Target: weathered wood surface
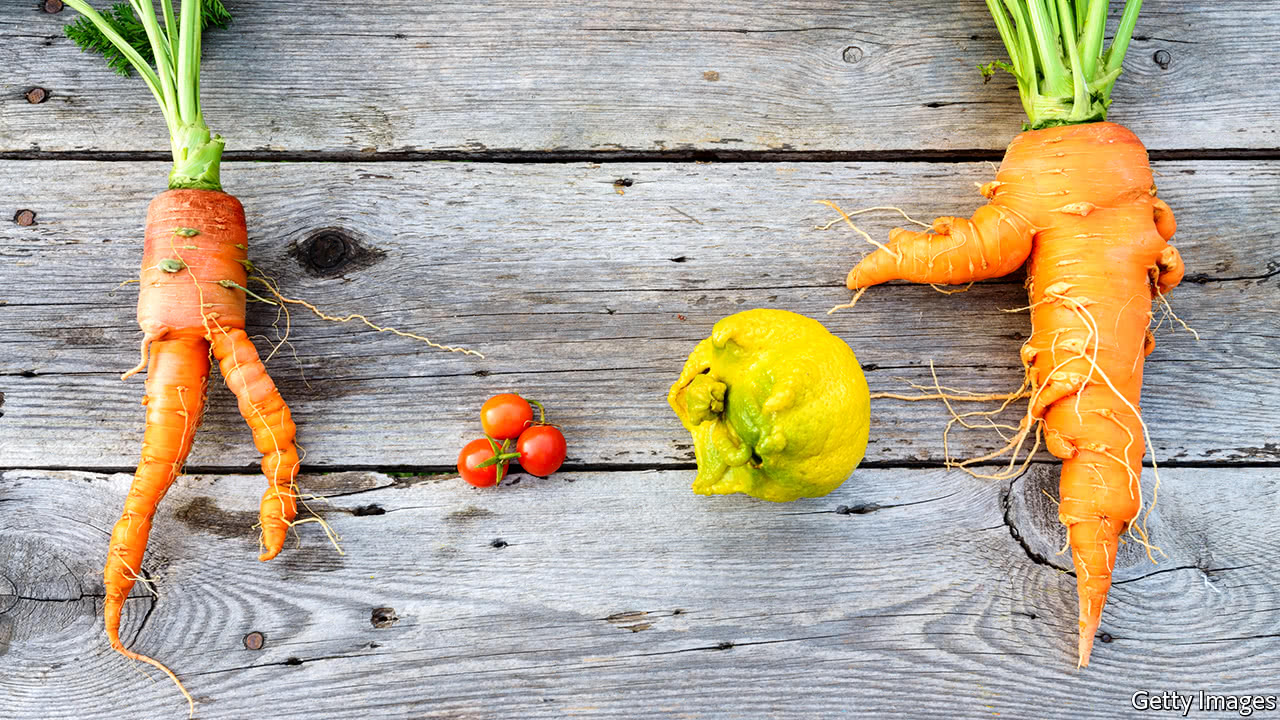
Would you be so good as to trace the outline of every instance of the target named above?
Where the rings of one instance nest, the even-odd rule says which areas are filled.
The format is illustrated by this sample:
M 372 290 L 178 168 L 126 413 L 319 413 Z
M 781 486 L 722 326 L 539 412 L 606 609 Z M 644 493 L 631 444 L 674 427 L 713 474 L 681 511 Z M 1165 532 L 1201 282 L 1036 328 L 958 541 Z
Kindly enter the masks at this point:
M 1008 390 L 1018 382 L 1017 349 L 1028 329 L 1019 277 L 948 297 L 905 284 L 875 289 L 856 309 L 825 317 L 865 245 L 812 200 L 829 197 L 850 208 L 895 204 L 921 219 L 973 210 L 988 164 L 892 160 L 995 158 L 1022 121 L 1011 78 L 980 82 L 975 65 L 1004 55 L 982 3 L 717 2 L 644 4 L 328 2 L 307 6 L 305 35 L 294 6 L 237 0 L 235 30 L 206 38 L 205 112 L 237 158 L 317 161 L 226 164 L 223 178 L 248 206 L 253 259 L 293 295 L 487 353 L 480 361 L 294 313 L 290 341 L 270 363 L 300 422 L 310 505 L 344 537 L 339 556 L 315 523 L 298 526 L 299 543 L 270 564 L 255 562 L 256 458 L 230 396 L 217 382 L 190 467 L 161 507 L 145 569 L 160 598 L 139 587 L 125 609 L 125 641 L 172 664 L 199 700 L 197 718 L 770 717 L 1129 717 L 1135 691 L 1280 695 L 1280 416 L 1274 203 L 1280 180 L 1274 71 L 1280 56 L 1279 2 L 1146 3 L 1112 113 L 1156 150 L 1159 192 L 1176 210 L 1189 277 L 1169 300 L 1203 338 L 1162 330 L 1148 364 L 1143 402 L 1163 483 L 1149 526 L 1161 564 L 1126 544 L 1090 669 L 1074 670 L 1075 585 L 1052 498 L 1059 465 L 1049 461 L 1003 484 L 940 470 L 945 410 L 930 403 L 876 402 L 867 464 L 830 497 L 784 505 L 692 495 L 692 448 L 664 398 L 687 353 L 719 317 L 753 306 L 777 306 L 819 317 L 858 351 L 874 391 L 940 380 L 978 390 Z M 175 691 L 108 650 L 101 634 L 102 563 L 142 434 L 141 383 L 116 379 L 136 361 L 135 277 L 143 211 L 167 173 L 161 118 L 137 80 L 115 77 L 60 35 L 70 11 L 52 16 L 14 0 L 0 16 L 0 485 L 0 718 L 186 717 Z M 446 469 L 477 426 L 479 402 L 503 388 L 545 400 L 570 439 L 569 471 L 488 492 L 447 475 L 395 477 L 377 471 Z M 657 159 L 735 157 L 774 163 L 576 162 L 616 155 Z M 999 444 L 989 433 L 952 434 L 954 453 L 979 455 Z M 253 305 L 249 319 L 262 347 L 277 333 L 271 308 Z M 346 233 L 343 258 L 307 248 L 326 228 Z M 877 237 L 901 220 L 878 213 L 859 219 Z M 246 634 L 264 633 L 263 650 L 245 649 Z
M 202 86 L 208 121 L 229 138 L 231 151 L 493 153 L 844 151 L 1000 151 L 1021 125 L 1023 115 L 1011 77 L 1001 75 L 984 85 L 976 66 L 1006 56 L 983 3 L 934 0 L 901 4 L 826 0 L 610 3 L 518 2 L 323 2 L 308 6 L 303 20 L 293 5 L 262 0 L 229 3 L 237 18 L 233 30 L 208 36 Z M 1133 126 L 1153 149 L 1275 149 L 1280 118 L 1266 81 L 1280 64 L 1280 1 L 1146 4 L 1116 92 L 1113 119 Z M 44 14 L 35 0 L 11 0 L 0 17 L 0 151 L 168 151 L 160 114 L 139 81 L 113 76 L 97 58 L 84 57 L 60 32 L 72 13 Z M 33 86 L 48 90 L 48 100 L 30 105 L 24 95 Z
M 980 200 L 973 185 L 991 173 L 986 164 L 715 164 L 529 165 L 421 163 L 357 164 L 230 164 L 224 178 L 248 204 L 252 258 L 295 296 L 482 351 L 486 359 L 434 352 L 412 341 L 294 314 L 291 341 L 270 363 L 299 420 L 309 467 L 449 467 L 460 444 L 478 431 L 477 408 L 496 389 L 515 389 L 544 401 L 570 436 L 570 463 L 579 466 L 690 463 L 690 441 L 664 399 L 688 352 L 719 317 L 750 307 L 774 305 L 820 317 L 858 353 L 874 390 L 909 391 L 900 378 L 931 384 L 928 362 L 934 362 L 944 383 L 984 390 L 1012 390 L 1019 382 L 1018 348 L 1027 331 L 1026 315 L 1001 311 L 1026 304 L 1019 278 L 976 286 L 966 294 L 942 296 L 925 287 L 902 285 L 876 289 L 853 311 L 822 315 L 846 298 L 844 273 L 868 246 L 844 227 L 815 230 L 835 214 L 812 200 L 831 196 L 850 207 L 897 203 L 916 216 L 970 211 Z M 0 439 L 7 467 L 126 469 L 136 463 L 142 419 L 141 382 L 121 383 L 117 374 L 137 362 L 136 289 L 117 284 L 136 275 L 139 231 L 148 193 L 165 177 L 161 163 L 45 163 L 34 177 L 30 161 L 0 162 L 0 185 L 10 189 L 4 214 L 32 208 L 36 226 L 0 225 L 0 379 Z M 1165 329 L 1148 364 L 1143 403 L 1160 461 L 1273 462 L 1280 458 L 1280 388 L 1275 382 L 1275 274 L 1280 264 L 1268 227 L 1280 163 L 1159 162 L 1161 193 L 1179 213 L 1179 245 L 1191 272 L 1170 301 L 1202 339 Z M 945 409 L 933 403 L 876 402 L 869 459 L 876 463 L 940 462 Z M 257 460 L 230 395 L 218 383 L 191 464 L 229 472 L 255 467 Z M 334 268 L 319 272 L 297 248 L 323 228 L 348 229 L 364 248 Z M 985 432 L 953 436 L 953 449 L 972 457 L 1004 444 L 997 435 Z M 252 332 L 273 336 L 274 309 L 256 304 L 251 310 Z M 898 219 L 865 215 L 865 227 L 882 236 Z M 622 176 L 635 181 L 619 195 L 612 182 Z
M 473 490 L 454 478 L 397 479 L 360 472 L 307 477 L 309 487 L 330 499 L 312 505 L 345 539 L 338 557 L 315 524 L 300 526 L 300 542 L 272 563 L 257 563 L 253 531 L 259 480 L 249 475 L 184 477 L 162 505 L 145 568 L 160 596 L 152 600 L 141 587 L 126 605 L 125 632 L 135 648 L 170 661 L 198 700 L 197 718 L 362 718 L 765 717 L 1128 718 L 1133 692 L 1179 690 L 1253 695 L 1280 693 L 1278 536 L 1274 532 L 1280 482 L 1274 469 L 1169 469 L 1149 528 L 1168 556 L 1154 567 L 1138 552 L 1123 553 L 1102 628 L 1113 640 L 1099 643 L 1088 671 L 1074 669 L 1074 578 L 1056 568 L 1066 559 L 1033 560 L 1012 531 L 1034 549 L 1062 543 L 1053 508 L 1037 500 L 1057 469 L 1048 464 L 1009 486 L 936 470 L 861 470 L 830 497 L 777 506 L 740 497 L 705 499 L 688 492 L 689 471 L 567 473 L 549 480 L 526 479 L 499 492 Z M 38 718 L 185 717 L 186 708 L 168 683 L 149 679 L 107 648 L 100 636 L 101 565 L 109 524 L 129 476 L 12 470 L 1 475 L 0 586 L 0 715 Z M 265 634 L 265 648 L 248 651 L 242 641 L 251 631 Z

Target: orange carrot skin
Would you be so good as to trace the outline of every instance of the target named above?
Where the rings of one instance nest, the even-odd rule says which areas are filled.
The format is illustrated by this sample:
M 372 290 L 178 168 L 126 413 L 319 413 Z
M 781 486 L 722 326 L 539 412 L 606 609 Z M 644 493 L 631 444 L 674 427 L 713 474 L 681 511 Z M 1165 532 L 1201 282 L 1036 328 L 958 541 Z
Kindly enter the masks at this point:
M 204 316 L 213 315 L 225 326 L 243 328 L 245 324 L 245 295 L 240 289 L 217 284 L 222 280 L 230 280 L 242 287 L 247 284 L 247 231 L 242 204 L 233 196 L 215 190 L 167 190 L 154 198 L 148 210 L 138 307 L 138 322 L 145 335 L 158 337 L 176 334 L 206 334 Z
M 261 468 L 270 484 L 260 503 L 260 520 L 264 550 L 258 558 L 263 561 L 272 559 L 281 551 L 289 528 L 297 513 L 295 480 L 300 464 L 299 454 L 294 443 L 296 428 L 289 409 L 267 372 L 254 346 L 242 329 L 234 328 L 228 329 L 218 325 L 213 330 L 212 349 L 228 387 L 237 398 L 240 412 L 252 430 L 255 446 L 262 454 Z
M 146 368 L 147 419 L 141 459 L 120 520 L 115 525 L 104 576 L 106 590 L 105 625 L 112 647 L 129 657 L 145 661 L 173 674 L 155 661 L 125 649 L 118 636 L 123 603 L 138 579 L 155 509 L 184 467 L 204 407 L 212 350 L 264 456 L 263 469 L 270 483 L 260 507 L 265 550 L 259 558 L 266 561 L 279 553 L 296 512 L 294 483 L 299 462 L 294 440 L 296 430 L 288 410 L 245 333 L 245 285 L 247 281 L 247 234 L 242 206 L 235 197 L 218 191 L 182 189 L 165 191 L 153 200 L 148 211 L 138 310 L 138 323 L 143 330 L 142 363 L 125 377 Z
M 208 344 L 199 336 L 153 342 L 145 387 L 146 423 L 141 460 L 126 500 L 122 516 L 113 529 L 107 562 L 104 571 L 105 594 L 104 611 L 107 635 L 113 648 L 128 655 L 119 638 L 120 617 L 124 602 L 138 577 L 156 507 L 181 471 L 203 413 L 209 371 Z
M 1033 334 L 1021 353 L 1031 364 L 1032 387 L 1043 388 L 1032 403 L 1032 415 L 1045 418 L 1047 448 L 1064 461 L 1060 483 L 1059 518 L 1068 528 L 1079 593 L 1079 655 L 1086 665 L 1110 586 L 1120 535 L 1137 515 L 1141 502 L 1139 481 L 1145 447 L 1138 411 L 1153 296 L 1151 278 L 1168 243 L 1157 230 L 1153 186 L 1145 149 L 1132 133 L 1115 124 L 1105 127 L 1079 126 L 1045 137 L 1020 137 L 1012 146 L 998 177 L 1009 176 L 1010 202 L 1026 205 L 1031 197 L 1061 198 L 1062 202 L 1042 203 L 1033 220 L 1040 228 L 1027 270 Z M 1078 167 L 1088 167 L 1084 183 L 1072 177 L 1065 158 L 1056 157 L 1059 152 L 1072 152 Z M 1090 361 L 1078 356 L 1094 348 L 1096 366 L 1111 382 L 1105 384 Z M 1050 172 L 1051 168 L 1068 169 L 1068 173 Z
M 254 435 L 255 446 L 264 454 L 262 468 L 270 484 L 259 506 L 264 550 L 259 559 L 270 560 L 282 550 L 288 527 L 296 517 L 295 479 L 300 461 L 293 442 L 296 431 L 288 409 L 243 331 L 245 324 L 247 269 L 247 233 L 243 205 L 233 196 L 216 190 L 169 190 L 156 197 L 149 208 L 139 303 L 139 323 L 147 337 L 195 334 L 213 342 L 213 353 Z
M 1086 666 L 1110 584 L 1120 537 L 1139 511 L 1144 436 L 1138 413 L 1144 359 L 1155 345 L 1148 331 L 1154 294 L 1174 288 L 1185 272 L 1179 254 L 1167 241 L 1177 227 L 1170 208 L 1156 197 L 1146 151 L 1134 134 L 1119 125 L 1103 122 L 1024 132 L 1011 143 L 995 180 L 982 188 L 990 202 L 979 214 L 998 208 L 1001 221 L 978 227 L 982 237 L 900 232 L 889 247 L 904 258 L 900 262 L 883 249 L 874 252 L 849 274 L 849 287 L 858 288 L 894 279 L 955 284 L 994 276 L 988 272 L 1015 268 L 1027 259 L 1027 284 L 1032 316 L 1032 334 L 1021 350 L 1033 390 L 1028 417 L 1044 420 L 1047 449 L 1064 461 L 1060 483 L 1060 520 L 1067 526 L 1077 577 L 1079 600 L 1079 663 Z
M 922 283 L 961 284 L 1004 276 L 1022 266 L 1031 249 L 1031 227 L 1021 215 L 993 202 L 979 209 L 972 218 L 941 217 L 935 220 L 931 232 L 918 232 L 896 229 L 890 233 L 889 252 L 881 251 L 869 255 L 849 273 L 847 284 L 850 289 L 858 289 L 896 279 Z

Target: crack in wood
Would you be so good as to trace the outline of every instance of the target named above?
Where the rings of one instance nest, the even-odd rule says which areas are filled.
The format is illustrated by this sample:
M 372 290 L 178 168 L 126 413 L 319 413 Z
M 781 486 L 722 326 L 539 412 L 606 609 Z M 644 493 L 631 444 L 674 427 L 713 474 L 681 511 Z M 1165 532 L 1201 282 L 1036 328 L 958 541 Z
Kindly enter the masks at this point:
M 144 566 L 140 571 L 141 579 L 147 589 L 151 591 L 145 596 L 151 601 L 131 639 L 129 646 L 131 647 L 136 645 L 141 634 L 152 615 L 158 603 L 159 595 L 151 586 L 152 578 Z
M 863 515 L 872 513 L 880 510 L 887 509 L 920 505 L 947 499 L 953 497 L 958 493 L 952 493 L 948 495 L 905 503 L 887 504 L 882 505 L 877 503 L 862 503 L 851 505 L 838 505 L 832 510 L 822 510 L 790 513 L 792 512 L 778 513 L 782 515 L 808 515 L 825 514 L 852 515 Z
M 1051 562 L 1048 558 L 1033 549 L 1026 541 L 1013 520 L 1013 504 L 1012 500 L 1015 486 L 1028 475 L 1025 473 L 1011 480 L 1008 486 L 1001 491 L 1001 503 L 1003 507 L 1003 516 L 1004 523 L 1008 528 L 1010 535 L 1027 556 L 1033 563 L 1066 573 L 1074 577 L 1074 569 L 1069 570 Z

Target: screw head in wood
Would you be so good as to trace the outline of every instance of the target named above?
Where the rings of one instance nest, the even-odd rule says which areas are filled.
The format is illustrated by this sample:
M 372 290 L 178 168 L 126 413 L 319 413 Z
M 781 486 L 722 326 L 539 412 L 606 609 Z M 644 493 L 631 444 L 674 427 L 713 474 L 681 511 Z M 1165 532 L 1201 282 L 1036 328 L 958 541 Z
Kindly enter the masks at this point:
M 256 651 L 262 649 L 265 643 L 265 637 L 263 633 L 257 631 L 253 631 L 245 635 L 243 639 L 243 643 L 246 649 L 252 650 Z

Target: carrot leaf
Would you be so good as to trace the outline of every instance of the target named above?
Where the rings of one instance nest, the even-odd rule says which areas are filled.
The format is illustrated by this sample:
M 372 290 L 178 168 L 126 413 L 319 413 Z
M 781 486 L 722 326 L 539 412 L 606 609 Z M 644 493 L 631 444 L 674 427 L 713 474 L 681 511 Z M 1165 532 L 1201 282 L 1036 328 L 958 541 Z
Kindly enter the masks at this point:
M 109 67 L 122 76 L 130 76 L 132 68 L 129 61 L 118 47 L 86 16 L 81 16 L 75 21 L 64 26 L 64 34 L 75 42 L 83 51 L 101 53 L 107 60 Z M 154 57 L 145 27 L 135 14 L 129 2 L 125 0 L 117 3 L 101 14 L 108 24 L 148 63 L 154 63 Z M 224 28 L 231 23 L 232 17 L 220 0 L 205 0 L 202 19 L 203 29 L 213 28 Z M 171 27 L 166 35 L 173 33 Z
M 180 6 L 180 18 L 175 16 L 173 0 L 161 0 L 161 11 L 157 13 L 154 0 L 129 0 L 117 3 L 104 13 L 99 13 L 85 0 L 64 0 L 82 16 L 66 26 L 65 33 L 84 51 L 102 53 L 111 68 L 121 75 L 139 74 L 157 100 L 168 127 L 174 162 L 168 187 L 220 190 L 220 164 L 224 142 L 221 137 L 211 133 L 204 121 L 199 102 L 199 78 L 202 33 L 209 27 L 225 27 L 232 19 L 221 0 L 185 0 Z
M 980 68 L 988 80 L 996 69 L 1008 70 L 1015 77 L 1028 119 L 1027 129 L 1036 129 L 1058 125 L 1099 121 L 1105 119 L 1112 88 L 1121 71 L 1123 59 L 1133 34 L 1142 0 L 1127 0 L 1112 44 L 1106 51 L 1102 50 L 1110 4 L 1108 0 L 986 0 L 1010 59 L 1009 63 L 995 62 Z

